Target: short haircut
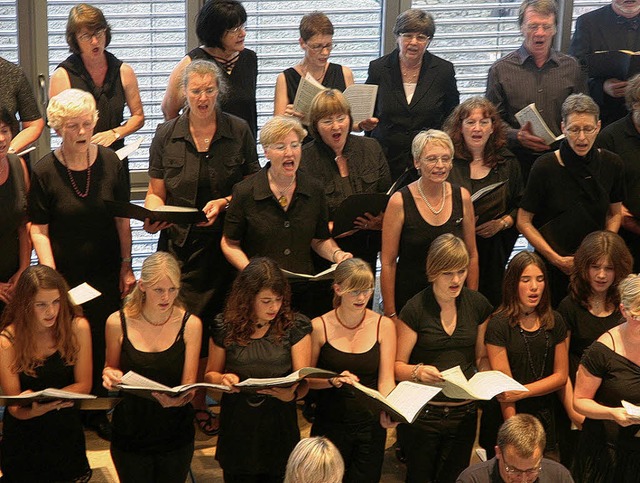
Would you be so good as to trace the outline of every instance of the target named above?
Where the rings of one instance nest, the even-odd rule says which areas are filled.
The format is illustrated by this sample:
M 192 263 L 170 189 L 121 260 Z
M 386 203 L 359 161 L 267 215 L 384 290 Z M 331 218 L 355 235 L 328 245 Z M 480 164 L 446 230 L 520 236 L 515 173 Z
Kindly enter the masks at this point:
M 362 259 L 356 258 L 351 258 L 341 262 L 336 268 L 334 275 L 334 284 L 340 285 L 340 289 L 344 292 L 369 289 L 374 287 L 374 277 L 370 265 Z M 333 303 L 334 309 L 341 305 L 341 296 L 334 292 Z
M 322 119 L 330 116 L 339 115 L 345 115 L 349 116 L 349 131 L 352 123 L 351 110 L 348 102 L 342 93 L 336 89 L 327 89 L 318 93 L 314 98 L 311 104 L 308 115 L 309 119 L 309 131 L 315 140 L 320 140 L 320 135 L 317 128 L 318 122 Z
M 640 74 L 636 74 L 629 80 L 625 92 L 625 98 L 627 109 L 632 112 L 633 109 L 633 105 L 640 102 Z
M 452 141 L 448 134 L 443 131 L 434 129 L 428 129 L 430 130 L 422 131 L 415 136 L 412 142 L 412 155 L 414 160 L 418 160 L 421 156 L 426 146 L 430 143 L 442 146 L 450 150 L 451 157 L 454 155 L 454 146 Z
M 302 125 L 299 120 L 291 116 L 280 115 L 272 118 L 265 123 L 260 132 L 260 142 L 265 149 L 271 145 L 281 141 L 291 132 L 295 132 L 301 142 L 307 134 L 307 132 Z
M 620 303 L 627 309 L 634 311 L 638 310 L 640 307 L 640 274 L 631 274 L 619 283 Z
M 341 483 L 344 473 L 344 461 L 339 451 L 333 443 L 328 439 L 324 437 L 309 437 L 301 440 L 296 446 L 290 455 L 287 464 L 284 483 Z
M 196 33 L 199 40 L 205 47 L 213 47 L 222 48 L 222 38 L 228 30 L 236 28 L 246 23 L 247 17 L 246 10 L 239 1 L 233 0 L 209 0 L 203 5 L 198 14 L 196 21 Z
M 561 111 L 562 120 L 566 124 L 569 115 L 576 114 L 584 114 L 593 115 L 597 122 L 599 118 L 600 111 L 599 107 L 591 97 L 585 94 L 579 93 L 569 95 L 562 104 Z
M 618 234 L 608 231 L 595 231 L 585 237 L 575 253 L 573 267 L 570 277 L 570 292 L 574 301 L 590 310 L 589 299 L 592 294 L 592 289 L 589 277 L 589 268 L 603 258 L 608 259 L 614 270 L 614 279 L 606 294 L 606 302 L 617 308 L 619 301 L 618 284 L 631 272 L 633 265 L 633 258 L 623 239 Z
M 71 88 L 63 91 L 50 99 L 47 109 L 47 115 L 49 126 L 55 130 L 60 130 L 68 119 L 72 119 L 85 114 L 91 114 L 95 123 L 98 118 L 95 99 L 91 93 L 79 89 Z
M 519 7 L 518 20 L 519 27 L 523 25 L 525 15 L 528 8 L 539 15 L 546 16 L 554 15 L 554 24 L 557 24 L 558 18 L 558 6 L 556 0 L 524 0 Z
M 403 33 L 420 33 L 426 35 L 430 38 L 433 38 L 436 30 L 434 18 L 429 12 L 419 9 L 408 9 L 397 16 L 393 29 L 393 34 L 397 37 Z
M 450 233 L 446 233 L 437 237 L 431 244 L 429 248 L 426 263 L 426 272 L 428 280 L 432 282 L 440 275 L 445 272 L 451 271 L 455 271 L 468 268 L 470 261 L 468 250 L 463 240 Z
M 520 413 L 507 419 L 501 426 L 498 432 L 497 439 L 497 446 L 504 452 L 507 446 L 511 447 L 515 450 L 516 454 L 522 458 L 528 458 L 532 457 L 536 449 L 543 451 L 546 445 L 546 436 L 544 428 L 538 419 L 530 414 Z
M 68 18 L 66 29 L 66 40 L 71 52 L 77 54 L 81 52 L 76 35 L 84 28 L 90 31 L 94 32 L 101 29 L 105 29 L 106 42 L 105 46 L 109 46 L 111 39 L 111 28 L 106 19 L 102 11 L 98 8 L 85 3 L 81 3 L 71 8 Z
M 13 137 L 19 130 L 19 124 L 17 120 L 6 107 L 0 105 L 0 123 L 7 125 L 11 130 Z
M 319 11 L 314 11 L 303 16 L 300 22 L 299 29 L 300 36 L 305 43 L 314 36 L 317 35 L 334 35 L 334 28 L 332 23 L 328 17 L 323 13 Z
M 211 75 L 216 83 L 219 94 L 218 95 L 218 101 L 228 93 L 228 83 L 220 68 L 214 62 L 202 59 L 197 59 L 188 64 L 184 70 L 182 76 L 182 86 L 186 94 L 188 83 L 191 75 L 193 74 L 201 76 Z
M 445 122 L 443 129 L 450 137 L 455 148 L 455 157 L 461 159 L 472 161 L 473 157 L 465 143 L 462 131 L 463 122 L 477 109 L 482 112 L 483 117 L 491 119 L 493 132 L 490 135 L 484 149 L 484 164 L 493 168 L 496 164 L 505 162 L 505 159 L 497 153 L 506 145 L 506 128 L 495 105 L 485 97 L 479 96 L 475 96 L 465 100 L 454 109 Z

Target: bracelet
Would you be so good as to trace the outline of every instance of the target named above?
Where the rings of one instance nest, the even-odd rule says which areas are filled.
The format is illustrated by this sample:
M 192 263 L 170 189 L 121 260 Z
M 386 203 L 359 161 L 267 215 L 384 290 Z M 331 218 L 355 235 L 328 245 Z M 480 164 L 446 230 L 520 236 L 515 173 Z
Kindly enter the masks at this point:
M 333 252 L 332 257 L 332 261 L 334 262 L 336 261 L 335 257 L 338 252 L 343 252 L 344 254 L 343 250 L 339 249 L 337 249 Z
M 330 385 L 330 386 L 335 388 L 337 387 L 334 383 L 334 378 L 330 378 L 329 377 L 328 382 Z
M 120 133 L 118 133 L 115 129 L 111 129 L 111 130 L 115 136 L 115 140 L 117 140 L 121 137 Z
M 228 210 L 230 205 L 230 201 L 231 201 L 229 197 L 224 197 L 225 202 L 226 200 L 226 206 L 225 204 L 224 210 L 226 211 Z
M 421 366 L 423 366 L 423 363 L 419 363 L 415 365 L 411 373 L 411 380 L 415 382 L 420 382 L 418 376 L 418 371 Z
M 126 263 L 131 264 L 132 262 L 132 258 L 130 257 L 123 257 L 121 260 L 121 261 L 123 264 Z
M 394 312 L 388 315 L 386 315 L 386 317 L 391 318 L 395 317 L 396 315 L 397 317 L 397 312 Z
M 501 220 L 500 220 L 505 230 L 509 228 L 509 223 L 504 219 L 506 218 L 501 218 Z

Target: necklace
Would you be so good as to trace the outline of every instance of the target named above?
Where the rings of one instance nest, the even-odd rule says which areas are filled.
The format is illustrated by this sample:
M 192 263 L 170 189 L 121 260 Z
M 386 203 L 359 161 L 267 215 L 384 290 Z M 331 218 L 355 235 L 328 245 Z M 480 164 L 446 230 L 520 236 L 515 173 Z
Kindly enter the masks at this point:
M 175 306 L 172 306 L 171 310 L 167 318 L 163 322 L 157 323 L 152 321 L 146 317 L 143 310 L 140 312 L 144 320 L 151 325 L 157 327 L 164 326 L 171 318 L 172 317 Z
M 312 77 L 317 81 L 321 83 L 325 76 L 328 68 L 329 63 L 327 62 L 323 68 L 323 69 L 320 76 L 318 77 L 314 75 L 311 73 Z M 309 73 L 310 73 L 308 68 L 303 62 L 302 67 L 303 73 L 302 77 L 304 78 Z
M 542 379 L 545 371 L 546 363 L 549 347 L 549 334 L 544 328 L 540 328 L 530 335 L 525 333 L 524 329 L 519 325 L 519 329 L 520 333 L 523 338 L 524 343 L 526 350 L 529 367 L 533 376 L 535 381 Z M 542 366 L 539 372 L 540 373 L 536 373 L 534 366 L 530 348 L 530 344 L 528 339 L 533 339 L 537 337 L 540 333 L 541 330 L 544 334 L 545 338 L 545 349 L 544 356 L 542 362 Z
M 264 327 L 268 325 L 270 325 L 271 321 L 266 321 L 268 322 L 260 323 L 255 323 L 255 327 L 258 329 L 262 329 Z
M 401 69 L 402 77 L 404 78 L 404 82 L 409 83 L 415 83 L 416 80 L 421 68 L 421 62 L 415 66 L 411 67 L 406 67 L 401 64 Z
M 273 183 L 280 195 L 279 199 L 278 197 L 278 202 L 282 208 L 286 208 L 288 204 L 288 200 L 286 194 L 292 186 L 296 180 L 296 176 L 294 175 L 291 180 L 287 187 L 283 190 L 279 187 L 273 176 L 269 173 L 269 178 Z
M 72 172 L 69 168 L 65 159 L 63 145 L 60 148 L 60 153 L 62 160 L 63 164 L 65 167 L 70 181 L 73 189 L 77 196 L 81 198 L 86 198 L 89 193 L 91 176 L 90 153 L 89 154 L 90 149 L 88 147 L 86 156 L 87 166 L 87 176 L 86 187 L 83 193 L 80 191 L 74 178 Z
M 349 330 L 354 330 L 361 326 L 363 323 L 366 317 L 366 309 L 364 310 L 363 315 L 361 319 L 355 326 L 351 327 L 343 323 L 339 316 L 337 308 L 335 310 L 334 308 L 335 315 L 337 320 L 340 325 Z
M 436 215 L 440 214 L 443 210 L 445 205 L 446 191 L 445 182 L 442 183 L 442 198 L 440 206 L 436 211 L 433 207 L 428 200 L 422 188 L 422 176 L 418 181 L 418 192 L 422 199 L 433 214 Z

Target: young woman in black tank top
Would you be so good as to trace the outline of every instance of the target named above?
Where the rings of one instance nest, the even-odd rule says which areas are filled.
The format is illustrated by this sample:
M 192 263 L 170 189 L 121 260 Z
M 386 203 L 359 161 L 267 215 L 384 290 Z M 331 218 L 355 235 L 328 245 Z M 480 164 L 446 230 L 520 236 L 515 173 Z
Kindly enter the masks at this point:
M 336 269 L 333 288 L 335 309 L 312 321 L 312 365 L 342 374 L 329 380 L 311 380 L 310 387 L 323 390 L 318 393 L 316 414 L 311 434 L 326 436 L 338 447 L 345 462 L 345 476 L 343 481 L 363 483 L 380 481 L 386 435 L 385 428 L 394 426 L 386 414 L 373 413 L 354 399 L 349 387 L 353 380 L 387 395 L 395 386 L 393 368 L 395 357 L 395 328 L 392 321 L 366 308 L 373 291 L 374 279 L 369 265 L 361 259 L 354 258 L 341 262 Z
M 106 323 L 106 365 L 103 371 L 103 386 L 113 391 L 125 372 L 130 370 L 170 387 L 196 382 L 202 330 L 200 318 L 188 313 L 178 300 L 180 284 L 180 268 L 174 257 L 167 252 L 156 252 L 144 261 L 140 280 L 124 304 L 123 310 L 112 314 Z M 154 401 L 127 394 L 114 410 L 111 454 L 121 482 L 173 482 L 186 480 L 194 449 L 193 409 L 190 403 L 196 392 L 192 390 L 179 398 L 153 392 Z

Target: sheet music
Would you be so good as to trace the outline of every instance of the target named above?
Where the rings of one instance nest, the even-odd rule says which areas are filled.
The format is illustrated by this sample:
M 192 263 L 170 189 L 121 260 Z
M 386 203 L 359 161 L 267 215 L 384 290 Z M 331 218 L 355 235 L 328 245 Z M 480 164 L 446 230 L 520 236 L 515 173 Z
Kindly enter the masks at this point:
M 357 124 L 364 120 L 371 118 L 373 116 L 378 88 L 378 85 L 366 84 L 354 84 L 347 87 L 343 93 L 350 105 L 353 123 Z
M 76 305 L 80 305 L 86 302 L 94 299 L 102 295 L 101 293 L 90 285 L 85 282 L 69 290 L 68 294 L 72 301 Z
M 295 111 L 302 113 L 305 117 L 305 122 L 306 122 L 312 101 L 317 94 L 326 88 L 316 81 L 309 72 L 305 77 L 301 79 L 296 94 L 293 105 Z
M 122 160 L 137 150 L 140 146 L 143 141 L 143 137 L 139 137 L 137 141 L 127 144 L 115 152 L 119 159 Z
M 395 389 L 387 396 L 387 401 L 410 421 L 412 421 L 417 413 L 424 407 L 425 403 L 430 400 L 442 390 L 440 388 L 412 382 L 408 381 L 403 381 L 397 385 Z

